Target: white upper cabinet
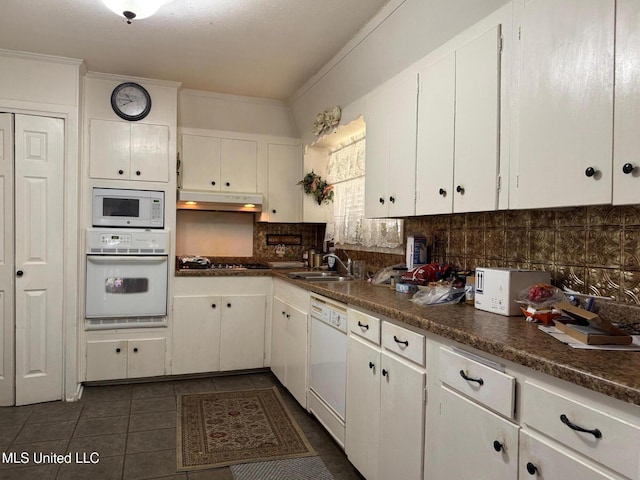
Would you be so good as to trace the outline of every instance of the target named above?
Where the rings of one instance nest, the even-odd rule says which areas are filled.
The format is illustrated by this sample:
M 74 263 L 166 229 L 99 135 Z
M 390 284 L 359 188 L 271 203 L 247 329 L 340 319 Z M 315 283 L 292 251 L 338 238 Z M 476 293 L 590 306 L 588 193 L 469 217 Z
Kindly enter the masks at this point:
M 221 192 L 232 192 L 253 193 L 257 192 L 257 142 L 251 140 L 220 138 L 213 136 L 182 134 L 182 189 L 188 189 Z
M 158 125 L 91 119 L 90 124 L 90 161 L 89 172 L 91 178 L 96 178 L 168 182 L 169 176 L 169 127 L 165 125 Z
M 367 101 L 367 113 L 365 117 L 367 142 L 366 147 L 365 213 L 367 218 L 411 216 L 415 214 L 415 180 L 417 109 L 417 75 L 407 75 L 395 80 L 381 90 L 374 92 Z
M 514 143 L 510 200 L 510 208 L 533 208 L 612 203 L 612 189 L 614 38 L 615 0 L 525 0 L 522 7 L 520 27 L 517 110 L 514 120 Z
M 636 0 L 617 0 L 616 39 L 616 66 L 615 77 L 616 81 L 615 100 L 613 177 L 613 204 L 635 204 L 640 203 L 640 136 L 638 129 L 640 122 L 640 76 L 638 72 L 638 64 L 640 60 L 640 30 L 639 26 L 640 10 L 640 3 Z
M 494 210 L 498 207 L 498 181 L 500 161 L 500 104 L 501 26 L 497 25 L 449 54 L 421 70 L 418 113 L 416 184 L 416 215 Z
M 303 159 L 300 145 L 268 144 L 267 150 L 268 160 L 268 194 L 267 199 L 268 207 L 265 211 L 269 222 L 300 222 L 302 215 L 302 190 L 298 183 L 302 177 L 302 165 Z

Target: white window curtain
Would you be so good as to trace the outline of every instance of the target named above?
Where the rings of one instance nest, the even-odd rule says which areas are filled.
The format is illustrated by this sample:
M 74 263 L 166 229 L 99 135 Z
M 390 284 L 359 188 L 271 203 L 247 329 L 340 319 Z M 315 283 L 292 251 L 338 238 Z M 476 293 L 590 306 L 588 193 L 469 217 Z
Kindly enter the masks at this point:
M 333 216 L 327 224 L 325 239 L 330 240 L 343 248 L 356 248 L 360 247 L 389 249 L 398 247 L 402 244 L 403 232 L 403 221 L 394 219 L 366 219 L 364 215 L 365 163 L 365 135 L 363 133 L 353 137 L 330 153 L 327 174 L 327 181 L 334 186 Z

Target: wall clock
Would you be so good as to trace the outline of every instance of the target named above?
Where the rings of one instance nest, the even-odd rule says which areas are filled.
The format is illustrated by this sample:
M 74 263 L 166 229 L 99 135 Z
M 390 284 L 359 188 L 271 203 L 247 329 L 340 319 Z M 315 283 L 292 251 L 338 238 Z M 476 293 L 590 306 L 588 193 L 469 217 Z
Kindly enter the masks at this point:
M 149 113 L 151 109 L 151 98 L 147 90 L 139 84 L 131 82 L 126 82 L 117 86 L 113 91 L 111 97 L 111 105 L 115 113 L 121 118 L 128 121 L 137 121 L 146 117 Z

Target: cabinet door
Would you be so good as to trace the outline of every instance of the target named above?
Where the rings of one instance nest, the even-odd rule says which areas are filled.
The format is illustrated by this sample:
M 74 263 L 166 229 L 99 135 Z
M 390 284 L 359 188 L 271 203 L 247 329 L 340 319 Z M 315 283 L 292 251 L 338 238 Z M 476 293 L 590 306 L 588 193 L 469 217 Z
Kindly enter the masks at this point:
M 131 156 L 130 177 L 132 180 L 168 182 L 169 178 L 169 127 L 165 125 L 135 124 L 131 124 Z
M 272 334 L 271 361 L 270 368 L 283 385 L 287 386 L 287 356 L 289 339 L 287 329 L 287 314 L 287 305 L 279 297 L 274 297 L 272 304 Z
M 421 479 L 423 470 L 425 397 L 425 374 L 421 371 L 410 366 L 382 352 L 381 358 L 380 415 L 379 478 L 384 479 L 402 478 L 407 479 Z
M 264 366 L 265 319 L 266 295 L 239 295 L 222 297 L 222 302 L 220 352 L 220 370 L 224 371 L 254 368 L 260 368 Z
M 524 2 L 521 27 L 517 135 L 515 146 L 518 158 L 516 167 L 515 190 L 510 196 L 510 205 L 520 208 L 536 208 L 611 203 L 612 161 L 614 33 L 615 0 L 533 0 Z
M 95 381 L 127 378 L 127 340 L 109 340 L 107 341 L 88 341 L 86 345 L 86 381 Z M 161 364 L 164 366 L 164 357 Z
M 519 427 L 443 386 L 440 390 L 440 407 L 439 428 L 440 436 L 438 445 L 441 450 L 435 455 L 437 478 L 441 480 L 467 480 L 472 478 L 479 480 L 516 480 L 518 465 L 518 435 Z
M 257 191 L 257 142 L 251 141 L 223 138 L 220 145 L 221 159 L 221 191 L 253 193 Z
M 221 297 L 211 296 L 174 296 L 173 313 L 172 374 L 181 374 L 219 371 L 220 330 L 220 314 L 222 310 Z
M 454 212 L 463 212 L 496 210 L 498 200 L 497 181 L 499 170 L 499 120 L 500 98 L 500 25 L 487 32 L 456 50 L 455 97 L 455 164 L 453 190 Z
M 455 53 L 451 53 L 436 63 L 424 69 L 420 74 L 417 145 L 416 178 L 416 215 L 451 213 L 453 208 L 453 190 L 455 107 Z
M 288 344 L 284 346 L 287 350 L 287 388 L 300 404 L 306 408 L 307 390 L 307 354 L 308 332 L 308 319 L 306 313 L 290 305 L 287 308 L 288 313 L 287 320 Z
M 616 478 L 600 471 L 582 461 L 579 457 L 569 453 L 569 451 L 560 450 L 541 438 L 522 430 L 520 434 L 520 444 L 519 479 L 534 478 L 538 480 L 562 480 L 569 479 L 592 480 L 615 480 Z
M 388 182 L 388 217 L 415 216 L 416 145 L 417 123 L 417 76 L 414 75 L 400 81 L 391 88 L 390 93 L 392 101 L 389 105 L 389 152 L 388 169 L 386 177 Z
M 380 351 L 351 336 L 348 340 L 348 346 L 346 402 L 346 431 L 345 450 L 349 460 L 367 480 L 376 480 L 381 478 L 378 473 L 378 463 L 380 416 Z M 389 478 L 402 478 L 393 476 Z
M 160 376 L 165 374 L 166 341 L 165 338 L 154 338 L 150 339 L 128 340 L 127 371 L 127 378 L 134 378 Z
M 90 124 L 90 160 L 89 173 L 91 178 L 118 179 L 129 179 L 131 136 L 130 124 L 123 122 L 91 119 Z
M 220 139 L 215 137 L 192 135 L 186 134 L 182 136 L 182 166 L 181 170 L 182 184 L 182 189 L 187 189 L 211 191 L 220 191 L 221 182 L 220 175 L 221 162 L 220 151 Z
M 270 222 L 297 222 L 301 221 L 302 203 L 302 187 L 296 184 L 302 179 L 301 167 L 302 163 L 302 157 L 299 145 L 290 145 L 268 144 L 268 209 Z
M 640 16 L 640 3 L 635 0 L 620 0 L 616 2 L 617 13 L 616 17 L 615 74 L 615 101 L 613 182 L 613 203 L 617 205 L 622 204 L 640 204 L 640 136 L 637 129 L 640 124 L 640 77 L 638 73 L 638 65 L 640 61 L 640 32 L 638 28 L 638 20 Z
M 365 217 L 370 218 L 379 218 L 388 216 L 388 190 L 389 154 L 388 115 L 386 110 L 388 102 L 384 92 L 376 92 L 368 98 L 366 106 L 367 112 L 365 117 L 366 127 L 366 165 L 365 188 Z

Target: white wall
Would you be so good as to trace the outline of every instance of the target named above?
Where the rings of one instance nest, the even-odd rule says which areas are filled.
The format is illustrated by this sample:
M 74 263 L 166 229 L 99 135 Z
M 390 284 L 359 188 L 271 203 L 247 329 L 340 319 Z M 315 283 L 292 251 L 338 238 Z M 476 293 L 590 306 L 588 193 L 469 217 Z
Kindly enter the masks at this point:
M 392 0 L 369 25 L 315 76 L 293 95 L 288 101 L 303 143 L 310 144 L 315 138 L 311 130 L 316 114 L 334 105 L 343 107 L 343 124 L 351 122 L 363 112 L 361 98 L 389 79 L 425 56 L 472 25 L 507 3 L 507 0 Z
M 284 102 L 275 100 L 247 97 L 195 90 L 184 89 L 179 92 L 178 107 L 178 126 L 184 128 L 192 128 L 233 132 L 290 137 L 297 137 L 298 133 L 289 109 Z

